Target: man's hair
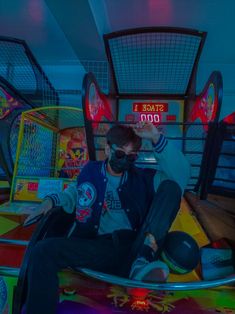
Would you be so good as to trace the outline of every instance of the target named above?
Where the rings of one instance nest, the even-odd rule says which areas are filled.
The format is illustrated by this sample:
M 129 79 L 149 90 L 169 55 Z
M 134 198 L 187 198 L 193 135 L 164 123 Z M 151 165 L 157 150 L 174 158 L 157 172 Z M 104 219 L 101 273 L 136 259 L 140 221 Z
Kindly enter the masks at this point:
M 118 146 L 118 147 L 122 147 L 126 145 L 131 143 L 133 145 L 133 149 L 137 151 L 139 150 L 142 144 L 142 140 L 134 131 L 132 127 L 118 124 L 110 128 L 106 135 L 107 142 L 110 146 L 114 144 Z

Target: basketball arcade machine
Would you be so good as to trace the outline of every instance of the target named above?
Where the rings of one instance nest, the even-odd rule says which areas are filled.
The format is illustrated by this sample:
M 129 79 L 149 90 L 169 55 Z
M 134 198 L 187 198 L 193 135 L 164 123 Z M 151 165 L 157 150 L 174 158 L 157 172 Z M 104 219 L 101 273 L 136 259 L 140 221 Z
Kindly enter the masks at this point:
M 12 179 L 17 143 L 20 118 L 21 113 L 26 110 L 43 106 L 58 105 L 59 101 L 58 95 L 27 45 L 24 40 L 0 36 L 0 122 L 0 127 L 1 131 L 0 142 L 0 180 L 11 183 Z
M 196 96 L 195 91 L 195 86 L 197 67 L 206 37 L 206 33 L 193 30 L 169 28 L 144 28 L 124 31 L 108 34 L 104 38 L 117 98 L 118 120 L 135 122 L 147 119 L 160 126 L 167 138 L 173 141 L 180 148 L 190 161 L 192 169 L 192 176 L 186 189 L 194 189 L 198 181 L 203 151 L 207 134 L 207 122 L 218 119 L 221 101 L 218 97 L 218 90 L 221 94 L 221 76 L 219 72 L 215 72 L 210 78 L 203 91 L 200 95 Z M 201 104 L 203 101 L 203 110 L 207 112 L 209 105 L 206 97 L 209 92 L 211 99 L 210 108 L 213 108 L 213 114 L 206 119 L 196 119 L 190 109 L 190 105 L 196 101 Z M 143 144 L 144 155 L 140 156 L 139 162 L 144 164 L 148 159 L 150 163 L 155 163 L 155 160 L 149 151 L 149 147 Z
M 214 126 L 218 121 L 222 99 L 222 78 L 220 72 L 216 71 L 212 73 L 200 94 L 196 96 L 195 89 L 197 67 L 207 33 L 187 29 L 165 28 L 143 28 L 116 32 L 104 36 L 107 56 L 110 65 L 113 88 L 109 97 L 112 101 L 111 107 L 116 118 L 115 120 L 125 124 L 131 124 L 141 121 L 150 120 L 164 133 L 166 137 L 177 145 L 189 159 L 192 169 L 192 175 L 186 190 L 198 191 L 201 187 L 207 164 L 207 159 L 204 148 L 208 141 L 207 134 L 214 134 Z M 156 161 L 148 144 L 143 142 L 141 153 L 136 163 L 142 166 L 157 166 Z M 94 128 L 90 125 L 91 142 L 96 141 L 103 136 L 98 133 L 97 122 Z M 98 110 L 93 100 L 88 107 L 93 111 Z M 91 146 L 96 152 L 104 149 L 93 144 Z M 88 112 L 87 121 L 91 120 L 88 109 L 84 106 L 84 113 Z M 87 88 L 88 99 L 93 97 Z M 101 121 L 99 125 L 105 125 L 105 121 Z M 211 146 L 211 141 L 207 145 Z M 94 134 L 93 140 L 92 129 Z
M 27 228 L 21 226 L 27 214 L 32 213 L 48 192 L 61 192 L 69 183 L 73 182 L 88 158 L 84 128 L 84 119 L 82 110 L 77 108 L 71 107 L 55 106 L 57 107 L 44 107 L 28 110 L 22 113 L 18 141 L 16 159 L 12 183 L 10 201 L 2 205 L 1 209 L 3 213 L 0 218 L 4 229 L 2 232 L 0 241 L 1 245 L 0 270 L 1 278 L 1 282 L 4 287 L 4 298 L 2 308 L 8 313 L 12 313 L 13 290 L 15 289 L 16 284 L 22 286 L 22 280 L 24 283 L 28 256 L 28 252 L 32 247 L 35 237 L 35 224 Z M 59 225 L 60 232 L 62 232 L 66 217 L 63 217 L 63 221 Z
M 43 237 L 47 236 L 49 228 L 54 233 L 53 224 L 54 216 L 42 223 L 37 232 L 34 225 L 27 228 L 22 228 L 22 223 L 25 218 L 24 214 L 32 212 L 36 206 L 48 192 L 60 192 L 79 175 L 81 169 L 88 159 L 95 158 L 92 154 L 91 145 L 86 138 L 86 133 L 90 129 L 84 122 L 83 112 L 79 109 L 70 107 L 57 106 L 59 107 L 41 107 L 36 109 L 28 110 L 22 113 L 21 120 L 16 160 L 12 185 L 10 202 L 0 208 L 7 213 L 11 212 L 21 217 L 21 220 L 14 224 L 11 219 L 11 223 L 0 239 L 1 244 L 1 263 L 0 272 L 3 277 L 2 285 L 5 287 L 5 297 L 4 308 L 15 313 L 20 313 L 24 302 L 27 265 L 29 255 L 33 245 Z M 103 97 L 95 80 L 94 76 L 91 74 L 85 77 L 84 83 L 90 86 L 89 90 L 92 96 L 89 100 L 93 99 L 98 105 L 98 110 L 90 112 L 94 117 L 102 120 L 103 118 L 107 121 L 112 119 L 112 113 L 107 110 L 103 107 Z M 66 226 L 66 217 L 62 217 L 62 221 L 59 224 L 60 229 L 58 233 L 62 233 L 63 226 Z M 13 297 L 13 289 L 17 285 L 14 301 L 14 308 L 12 303 Z
M 106 51 L 111 70 L 114 89 L 108 99 L 103 96 L 99 96 L 98 87 L 95 82 L 85 84 L 83 92 L 83 108 L 85 115 L 85 122 L 88 126 L 89 131 L 87 137 L 91 144 L 93 159 L 103 159 L 104 143 L 104 131 L 112 122 L 106 122 L 99 118 L 99 110 L 112 99 L 110 111 L 117 115 L 115 121 L 124 124 L 133 124 L 139 121 L 149 120 L 159 127 L 169 140 L 174 141 L 189 159 L 193 169 L 190 181 L 187 187 L 188 191 L 199 191 L 203 182 L 203 173 L 202 168 L 208 165 L 204 148 L 208 145 L 208 134 L 213 134 L 214 126 L 218 120 L 222 99 L 222 78 L 220 72 L 214 71 L 209 78 L 203 90 L 199 95 L 195 95 L 195 84 L 197 67 L 205 39 L 206 34 L 195 30 L 166 28 L 145 28 L 116 32 L 104 36 Z M 180 212 L 171 230 L 184 230 L 195 238 L 200 246 L 206 245 L 210 242 L 205 233 L 191 212 L 187 202 L 183 198 Z M 200 274 L 196 271 L 184 276 L 171 274 L 168 285 L 161 286 L 163 289 L 182 290 L 192 289 L 192 281 L 195 285 L 194 289 L 207 287 L 208 282 L 200 280 Z M 143 143 L 140 155 L 136 163 L 142 166 L 158 167 L 157 163 L 148 144 Z M 133 282 L 96 273 L 85 269 L 85 273 L 93 277 L 107 281 L 114 284 L 129 286 L 139 286 Z M 160 289 L 160 285 L 156 286 L 152 285 L 150 289 Z M 182 284 L 179 289 L 178 282 Z M 94 100 L 99 99 L 99 104 Z
M 0 181 L 0 204 L 9 200 L 9 187 L 12 183 L 13 172 L 16 155 L 16 151 L 21 114 L 26 110 L 43 106 L 54 105 L 58 105 L 59 101 L 58 95 L 27 45 L 24 40 L 0 36 Z M 1 214 L 0 221 L 0 230 L 1 236 L 16 228 L 16 232 L 13 239 L 18 239 L 19 231 L 17 227 L 20 223 L 20 215 L 14 216 L 14 209 L 7 206 L 1 206 L 0 210 Z M 8 278 L 4 282 L 4 277 L 0 277 L 1 284 L 1 288 L 7 287 L 1 291 L 0 311 L 2 314 L 3 306 L 6 311 L 3 300 L 6 297 L 11 299 L 11 288 L 9 288 L 9 294 L 5 293 L 9 287 L 13 287 L 15 282 L 15 278 Z M 5 245 L 1 243 L 1 257 L 5 260 L 1 260 L 1 265 L 6 265 L 13 262 L 15 257 L 21 248 L 12 247 L 16 252 L 11 257 L 4 254 Z M 29 135 L 33 133 L 32 124 L 28 122 L 25 129 Z M 11 313 L 11 306 L 9 310 Z

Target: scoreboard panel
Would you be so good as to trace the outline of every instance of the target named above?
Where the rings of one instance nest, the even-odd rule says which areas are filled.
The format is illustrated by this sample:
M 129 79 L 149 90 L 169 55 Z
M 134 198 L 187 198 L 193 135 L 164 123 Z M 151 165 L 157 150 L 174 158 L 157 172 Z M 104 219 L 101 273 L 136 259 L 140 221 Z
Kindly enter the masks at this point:
M 164 100 L 152 99 L 150 100 L 127 99 L 123 100 L 119 100 L 119 108 L 118 119 L 121 123 L 123 121 L 127 122 L 136 123 L 139 121 L 150 121 L 159 128 L 162 133 L 168 138 L 181 137 L 182 135 L 182 126 L 171 124 L 171 122 L 183 122 L 184 102 L 183 100 Z M 157 161 L 156 160 L 152 152 L 143 152 L 139 154 L 138 163 L 144 163 L 146 167 L 146 162 L 150 166 Z M 150 145 L 149 141 L 143 140 L 142 146 L 142 150 L 152 150 L 152 146 Z M 175 138 L 174 143 L 181 151 L 182 147 L 182 140 L 176 139 Z M 161 125 L 162 121 L 168 123 L 167 125 Z
M 183 122 L 183 110 L 184 102 L 182 101 L 170 100 L 166 101 L 158 100 L 137 100 L 127 99 L 125 100 L 120 100 L 119 103 L 119 118 L 118 116 L 119 121 L 128 121 L 132 122 L 145 121 L 150 121 L 155 124 L 159 124 L 162 122 Z

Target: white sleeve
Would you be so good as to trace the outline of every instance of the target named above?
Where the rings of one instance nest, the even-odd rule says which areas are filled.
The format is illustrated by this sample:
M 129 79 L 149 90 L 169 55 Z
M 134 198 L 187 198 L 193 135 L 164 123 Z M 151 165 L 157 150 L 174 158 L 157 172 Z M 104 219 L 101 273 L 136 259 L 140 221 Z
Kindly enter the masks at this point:
M 59 193 L 53 193 L 49 194 L 44 198 L 49 198 L 53 201 L 53 205 L 55 206 L 59 206 L 63 207 L 64 211 L 68 213 L 72 213 L 74 210 L 76 205 L 78 194 L 77 190 L 76 183 L 72 183 L 68 185 L 68 186 L 63 192 Z
M 175 147 L 171 142 L 167 141 L 165 137 L 161 134 L 158 142 L 153 148 L 155 157 L 159 164 L 159 171 L 157 171 L 154 180 L 155 191 L 163 180 L 169 179 L 174 181 L 179 184 L 183 193 L 186 186 L 190 177 L 190 165 L 188 161 L 182 152 Z

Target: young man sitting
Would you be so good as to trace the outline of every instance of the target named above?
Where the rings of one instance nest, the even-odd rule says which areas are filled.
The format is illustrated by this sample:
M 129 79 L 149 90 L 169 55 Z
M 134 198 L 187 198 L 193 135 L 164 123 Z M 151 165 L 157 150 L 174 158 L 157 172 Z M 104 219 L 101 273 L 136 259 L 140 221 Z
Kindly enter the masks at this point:
M 118 125 L 113 126 L 107 133 L 105 151 L 107 157 L 106 161 L 91 161 L 86 164 L 77 179 L 77 183 L 71 185 L 60 194 L 49 194 L 38 208 L 37 212 L 29 216 L 26 222 L 41 213 L 45 213 L 55 206 L 61 206 L 66 213 L 76 213 L 76 217 L 67 237 L 63 238 L 49 238 L 39 241 L 34 248 L 29 262 L 28 277 L 28 292 L 26 304 L 26 314 L 51 314 L 56 313 L 58 298 L 58 281 L 57 272 L 62 269 L 68 267 L 74 268 L 83 267 L 99 271 L 128 277 L 135 280 L 158 282 L 166 281 L 169 271 L 166 265 L 157 259 L 166 235 L 179 210 L 181 197 L 189 177 L 189 165 L 183 154 L 167 141 L 154 125 L 148 122 L 143 123 L 139 122 L 133 127 Z M 134 166 L 143 138 L 150 141 L 155 155 L 161 170 L 146 168 L 144 169 Z

